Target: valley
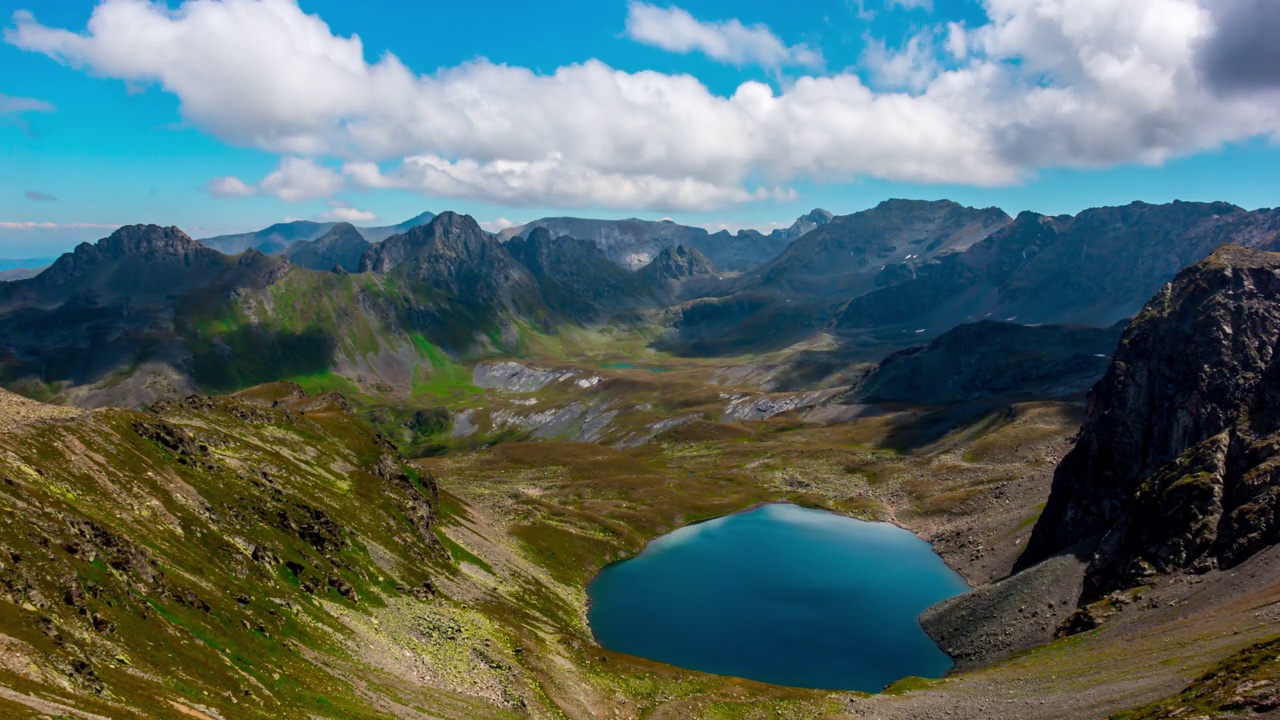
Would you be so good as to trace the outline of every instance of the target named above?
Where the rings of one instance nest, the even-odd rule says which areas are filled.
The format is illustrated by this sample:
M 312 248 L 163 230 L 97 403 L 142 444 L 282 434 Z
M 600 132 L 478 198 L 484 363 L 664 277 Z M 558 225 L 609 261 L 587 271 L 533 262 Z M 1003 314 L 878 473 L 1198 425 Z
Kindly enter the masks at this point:
M 293 0 L 20 0 L 0 20 L 0 687 L 2 720 L 1280 720 L 1280 16 L 1274 0 L 825 0 L 797 3 L 632 0 L 564 3 Z

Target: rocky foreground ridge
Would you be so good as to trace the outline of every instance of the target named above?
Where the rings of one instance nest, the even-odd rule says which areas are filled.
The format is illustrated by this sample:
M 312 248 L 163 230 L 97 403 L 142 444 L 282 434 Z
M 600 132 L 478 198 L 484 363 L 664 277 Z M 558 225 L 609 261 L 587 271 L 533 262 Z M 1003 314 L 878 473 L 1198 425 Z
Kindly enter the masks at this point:
M 1057 468 L 1048 504 L 1018 565 L 1024 568 L 1072 548 L 1088 555 L 1084 595 L 1086 601 L 1116 589 L 1144 584 L 1157 574 L 1186 569 L 1201 571 L 1236 565 L 1276 541 L 1280 528 L 1280 327 L 1280 254 L 1224 245 L 1205 260 L 1183 271 L 1151 300 L 1126 330 L 1108 371 L 1091 393 L 1088 413 L 1076 445 Z

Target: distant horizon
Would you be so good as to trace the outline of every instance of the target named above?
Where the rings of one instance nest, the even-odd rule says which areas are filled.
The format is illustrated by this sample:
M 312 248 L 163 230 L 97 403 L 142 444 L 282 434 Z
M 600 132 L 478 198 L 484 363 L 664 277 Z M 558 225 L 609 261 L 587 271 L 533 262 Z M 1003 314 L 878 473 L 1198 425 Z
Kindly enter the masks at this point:
M 774 229 L 787 229 L 798 219 L 818 210 L 830 212 L 835 217 L 848 216 L 871 209 L 884 202 L 895 200 L 927 202 L 949 201 L 977 209 L 995 208 L 1014 218 L 1023 212 L 1031 212 L 1049 217 L 1077 215 L 1084 211 L 1112 207 L 1123 207 L 1137 203 L 1156 205 L 1169 205 L 1177 202 L 1204 203 L 1225 202 L 1248 212 L 1271 209 L 1276 206 L 1247 207 L 1225 200 L 1186 200 L 1177 198 L 1164 202 L 1150 202 L 1142 199 L 1087 207 L 1072 213 L 1044 213 L 1028 209 L 1013 210 L 995 205 L 971 205 L 946 198 L 926 198 L 886 197 L 870 206 L 847 212 L 834 211 L 826 207 L 814 207 L 797 215 L 789 221 L 776 223 L 766 228 L 743 226 L 732 228 L 685 224 L 668 217 L 641 217 L 633 215 L 618 217 L 605 217 L 567 213 L 539 216 L 513 223 L 497 230 L 487 227 L 485 222 L 472 216 L 487 232 L 498 234 L 507 227 L 520 227 L 539 220 L 555 218 L 567 218 L 615 222 L 631 220 L 650 222 L 670 221 L 689 227 L 701 228 L 713 234 L 722 230 L 735 234 L 740 230 L 755 229 L 766 235 Z M 151 222 L 123 223 L 119 225 L 103 226 L 96 237 L 64 241 L 61 245 L 64 249 L 45 254 L 7 255 L 0 251 L 0 270 L 36 267 L 12 264 L 21 261 L 53 261 L 84 243 L 92 244 L 108 237 L 120 228 L 141 225 L 174 226 L 197 241 L 258 232 L 274 226 L 298 222 L 310 222 L 322 225 L 335 225 L 346 221 L 321 221 L 298 218 L 288 218 L 257 227 L 218 233 L 197 235 L 180 224 Z M 424 210 L 394 222 L 363 223 L 355 222 L 349 224 L 362 228 L 395 226 L 429 213 L 437 215 L 447 212 L 470 215 L 460 211 L 445 209 L 440 211 Z

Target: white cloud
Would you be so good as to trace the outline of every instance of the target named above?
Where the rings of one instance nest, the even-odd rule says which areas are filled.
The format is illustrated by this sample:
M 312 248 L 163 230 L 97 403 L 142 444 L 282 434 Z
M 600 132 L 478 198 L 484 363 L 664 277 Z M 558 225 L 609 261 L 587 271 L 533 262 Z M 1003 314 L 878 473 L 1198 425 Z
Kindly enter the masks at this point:
M 482 229 L 491 233 L 497 233 L 514 226 L 514 222 L 504 217 L 500 217 L 495 220 L 489 221 L 482 221 L 479 223 Z
M 359 37 L 336 37 L 319 17 L 303 13 L 293 0 L 189 0 L 176 9 L 143 0 L 103 0 L 82 33 L 47 27 L 22 14 L 5 34 L 6 41 L 94 73 L 139 85 L 156 84 L 179 98 L 184 119 L 229 142 L 279 153 L 287 159 L 257 190 L 297 199 L 326 197 L 342 187 L 343 177 L 305 157 L 343 161 L 346 180 L 356 186 L 410 188 L 431 196 L 467 198 L 513 205 L 668 210 L 706 209 L 768 197 L 789 197 L 788 184 L 801 181 L 838 182 L 860 178 L 986 185 L 1016 182 L 1043 167 L 1154 163 L 1256 136 L 1280 137 L 1280 105 L 1273 90 L 1245 87 L 1222 96 L 1205 84 L 1198 49 L 1217 25 L 1218 0 L 986 0 L 987 23 L 964 28 L 964 38 L 942 24 L 924 27 L 915 42 L 880 57 L 879 82 L 894 78 L 911 93 L 869 87 L 855 72 L 797 78 L 780 89 L 749 81 L 725 98 L 689 75 L 619 71 L 593 59 L 545 73 L 480 60 L 417 75 L 390 53 L 369 64 Z M 713 50 L 729 61 L 754 62 L 783 57 L 754 27 L 740 26 L 758 43 Z M 706 53 L 714 43 L 693 32 L 680 42 Z
M 327 198 L 344 189 L 345 181 L 340 174 L 309 159 L 294 157 L 284 157 L 274 171 L 269 174 L 257 185 L 250 185 L 236 177 L 227 176 L 213 179 L 207 186 L 208 193 L 217 198 L 237 198 L 258 195 L 272 195 L 287 202 L 300 202 Z
M 321 214 L 320 220 L 330 222 L 366 223 L 375 221 L 378 217 L 376 213 L 357 209 L 338 199 L 332 199 L 328 201 L 331 209 Z
M 377 220 L 377 214 L 370 211 L 364 211 L 351 207 L 334 208 L 321 214 L 320 219 L 326 221 L 355 223 L 372 222 Z
M 500 160 L 483 163 L 468 159 L 453 161 L 433 155 L 407 157 L 388 173 L 372 163 L 350 163 L 344 168 L 355 185 L 372 189 L 395 188 L 417 191 L 433 197 L 473 199 L 512 206 L 570 207 L 597 204 L 610 207 L 639 207 L 661 210 L 696 210 L 728 204 L 767 199 L 792 199 L 794 192 L 784 188 L 750 190 L 733 185 L 720 185 L 689 178 L 668 178 L 655 175 L 612 173 L 566 163 L 561 157 L 554 156 L 535 161 Z
M 883 41 L 869 37 L 861 61 L 880 87 L 918 91 L 924 90 L 941 71 L 932 35 L 927 33 L 920 33 L 909 38 L 903 48 L 895 51 L 887 48 Z
M 898 7 L 909 10 L 919 9 L 929 11 L 933 11 L 933 0 L 889 0 L 889 5 Z
M 765 25 L 759 24 L 748 26 L 736 19 L 718 22 L 703 22 L 679 7 L 660 7 L 636 0 L 629 3 L 625 34 L 635 41 L 677 53 L 700 52 L 715 60 L 740 66 L 751 64 L 771 68 L 794 66 L 816 68 L 823 64 L 821 53 L 803 44 L 788 46 Z
M 120 227 L 119 225 L 84 223 L 24 222 L 0 221 L 0 229 L 9 230 L 28 230 L 32 231 L 53 230 L 114 229 Z
M 31 112 L 53 112 L 57 109 L 50 103 L 33 98 L 17 97 L 0 94 L 0 115 L 13 115 Z
M 277 169 L 267 175 L 259 185 L 259 192 L 274 195 L 287 202 L 297 202 L 327 198 L 340 191 L 345 184 L 341 175 L 329 168 L 320 165 L 309 159 L 293 157 L 286 157 L 281 162 Z
M 956 22 L 949 22 L 947 25 L 947 32 L 944 45 L 949 54 L 956 60 L 965 60 L 968 56 L 968 35 L 964 25 Z
M 213 179 L 208 185 L 207 190 L 214 198 L 236 198 L 256 195 L 258 191 L 256 187 L 248 185 L 238 178 L 227 176 Z

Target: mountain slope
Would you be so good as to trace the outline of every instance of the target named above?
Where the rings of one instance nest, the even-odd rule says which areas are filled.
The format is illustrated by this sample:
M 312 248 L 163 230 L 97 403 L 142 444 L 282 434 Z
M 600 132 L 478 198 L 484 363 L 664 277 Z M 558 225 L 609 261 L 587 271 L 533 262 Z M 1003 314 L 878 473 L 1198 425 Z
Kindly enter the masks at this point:
M 688 305 L 675 316 L 664 342 L 673 351 L 698 355 L 717 355 L 736 352 L 776 350 L 823 330 L 848 299 L 875 288 L 888 264 L 902 262 L 913 264 L 961 251 L 1009 221 L 1007 215 L 994 207 L 983 210 L 964 207 L 952 202 L 889 200 L 869 210 L 834 218 L 794 241 L 780 256 L 714 291 L 718 297 Z M 894 344 L 900 348 L 916 338 L 897 337 Z
M 765 290 L 810 297 L 841 295 L 847 297 L 872 289 L 883 267 L 900 263 L 919 264 L 937 256 L 963 251 L 1009 222 L 1010 218 L 998 208 L 977 209 L 965 207 L 950 201 L 887 200 L 869 210 L 835 218 L 800 238 L 778 257 L 745 277 L 738 287 L 745 292 Z
M 711 261 L 700 251 L 680 245 L 664 247 L 652 262 L 635 272 L 636 279 L 650 288 L 669 304 L 713 293 L 719 288 L 719 278 Z
M 608 259 L 593 242 L 567 237 L 552 238 L 546 228 L 536 228 L 525 238 L 514 238 L 505 244 L 506 250 L 532 274 L 548 307 L 559 315 L 581 322 L 599 321 L 618 311 L 653 305 L 655 301 L 651 290 L 636 274 L 626 271 Z
M 467 314 L 487 325 L 509 325 L 507 313 L 528 316 L 545 315 L 545 307 L 538 293 L 537 284 L 527 269 L 514 259 L 502 244 L 481 229 L 472 217 L 445 211 L 428 224 L 391 237 L 367 251 L 361 260 L 360 270 L 414 282 L 418 291 L 419 314 L 440 330 L 449 333 L 450 316 Z
M 428 224 L 436 215 L 431 212 L 424 212 L 400 223 L 390 226 L 364 227 L 356 228 L 367 242 L 371 244 L 380 242 L 393 235 L 404 233 L 412 228 Z
M 773 259 L 797 237 L 829 220 L 830 212 L 815 210 L 795 221 L 788 229 L 774 231 L 767 235 L 751 230 L 742 230 L 735 234 L 724 231 L 710 233 L 705 229 L 680 225 L 671 221 L 617 220 L 599 220 L 567 217 L 545 218 L 502 231 L 499 236 L 504 240 L 525 236 L 535 228 L 546 228 L 554 237 L 569 236 L 595 242 L 610 260 L 629 270 L 637 270 L 654 260 L 664 247 L 680 245 L 703 252 L 718 268 L 734 271 L 744 271 Z
M 1011 323 L 984 321 L 955 327 L 927 344 L 891 354 L 849 394 L 850 399 L 861 402 L 936 403 L 962 402 L 990 396 L 1011 395 L 1048 396 L 1084 392 L 1107 370 L 1109 353 L 1113 350 L 1123 328 L 1118 325 L 1107 329 L 1055 326 L 1028 327 Z
M 145 413 L 118 409 L 84 412 L 41 406 L 0 391 L 0 643 L 0 715 L 11 717 L 191 718 L 448 718 L 456 720 L 562 716 L 540 684 L 539 657 L 558 653 L 521 625 L 523 621 L 564 632 L 563 615 L 518 608 L 463 571 L 450 553 L 466 551 L 445 536 L 442 503 L 433 476 L 407 463 L 381 436 L 357 422 L 339 395 L 309 396 L 297 386 L 276 383 L 228 398 L 191 397 L 181 403 L 160 403 Z M 510 584 L 561 604 L 542 581 L 517 575 Z
M 1261 248 L 1273 247 L 1280 236 L 1280 210 L 1246 211 L 1225 203 L 1173 203 L 1166 205 L 1133 204 L 1122 207 L 1089 209 L 1076 216 L 1049 217 L 1023 212 L 1013 223 L 962 253 L 948 255 L 926 264 L 887 266 L 876 282 L 883 287 L 853 299 L 838 320 L 839 330 L 852 334 L 872 328 L 882 333 L 891 326 L 940 332 L 959 323 L 986 317 L 1029 323 L 1083 323 L 1102 327 L 1132 316 L 1154 292 L 1183 268 L 1201 260 L 1226 241 Z
M 210 248 L 226 254 L 237 254 L 250 249 L 255 249 L 268 254 L 277 254 L 285 251 L 296 243 L 315 240 L 333 228 L 336 223 L 327 223 L 300 220 L 274 224 L 258 231 L 200 239 L 202 243 Z
M 1235 565 L 1278 539 L 1280 521 L 1280 379 L 1280 255 L 1225 245 L 1205 260 L 1184 271 L 1156 295 L 1128 327 L 1107 373 L 1094 389 L 1079 440 L 1055 472 L 1052 493 L 1019 565 L 1024 567 L 1083 542 L 1098 546 L 1087 571 L 1086 597 L 1095 598 L 1115 588 L 1141 584 L 1157 573 Z
M 293 264 L 315 270 L 332 270 L 340 267 L 346 271 L 353 271 L 359 268 L 361 257 L 370 249 L 371 245 L 356 227 L 348 223 L 339 223 L 316 240 L 296 243 L 287 252 L 288 260 Z

